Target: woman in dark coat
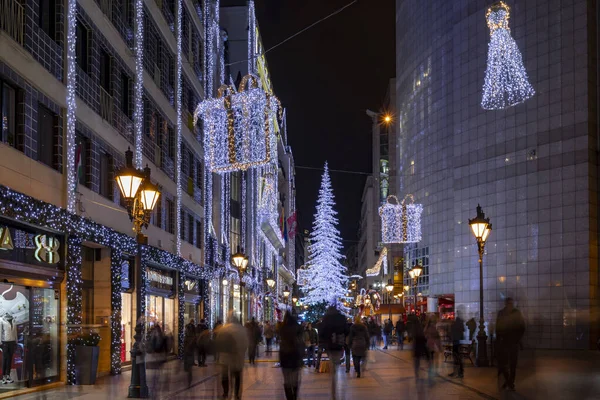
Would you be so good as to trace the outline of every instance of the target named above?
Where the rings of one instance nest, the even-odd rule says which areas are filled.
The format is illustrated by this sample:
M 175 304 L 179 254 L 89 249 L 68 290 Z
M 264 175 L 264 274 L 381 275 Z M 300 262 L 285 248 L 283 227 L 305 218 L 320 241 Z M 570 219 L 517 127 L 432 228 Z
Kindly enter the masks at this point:
M 303 335 L 303 331 L 296 318 L 288 312 L 285 315 L 279 332 L 280 342 L 280 348 L 279 352 L 280 358 L 280 365 L 282 369 L 284 380 L 284 389 L 287 400 L 297 400 L 300 383 L 300 371 L 303 364 L 304 346 Z
M 183 361 L 184 363 L 184 369 L 187 374 L 188 386 L 189 387 L 191 386 L 192 378 L 192 368 L 194 364 L 194 358 L 196 349 L 195 326 L 191 323 L 185 326 L 184 347 Z
M 350 333 L 348 337 L 348 343 L 351 349 L 355 372 L 360 379 L 360 365 L 362 358 L 366 356 L 369 342 L 369 332 L 367 326 L 362 323 L 360 317 L 356 317 L 354 324 L 350 327 Z

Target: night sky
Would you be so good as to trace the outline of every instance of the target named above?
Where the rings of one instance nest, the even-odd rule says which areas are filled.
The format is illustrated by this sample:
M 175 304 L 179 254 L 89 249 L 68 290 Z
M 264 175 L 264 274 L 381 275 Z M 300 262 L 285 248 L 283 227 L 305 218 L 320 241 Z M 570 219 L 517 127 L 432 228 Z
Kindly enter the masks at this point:
M 381 110 L 389 79 L 395 76 L 395 9 L 393 0 L 360 0 L 355 4 L 266 54 L 275 93 L 287 109 L 288 137 L 297 166 L 321 167 L 327 159 L 331 169 L 371 172 L 371 122 L 364 110 Z M 309 25 L 351 2 L 351 0 L 256 0 L 256 13 L 263 43 L 267 49 Z M 356 242 L 360 216 L 361 198 L 366 176 L 332 173 L 331 178 L 339 216 L 341 233 L 346 246 Z M 296 168 L 297 205 L 299 216 L 300 229 L 311 229 L 322 171 Z

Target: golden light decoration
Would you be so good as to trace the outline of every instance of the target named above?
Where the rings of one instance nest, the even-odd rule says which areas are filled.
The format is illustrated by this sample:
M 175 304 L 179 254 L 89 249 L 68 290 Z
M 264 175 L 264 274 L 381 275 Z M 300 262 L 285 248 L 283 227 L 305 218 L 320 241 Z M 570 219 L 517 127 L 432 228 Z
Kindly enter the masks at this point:
M 369 277 L 376 276 L 380 275 L 381 267 L 384 266 L 385 273 L 387 273 L 387 249 L 385 246 L 381 251 L 380 255 L 377 261 L 373 267 L 367 270 L 366 271 L 366 276 Z

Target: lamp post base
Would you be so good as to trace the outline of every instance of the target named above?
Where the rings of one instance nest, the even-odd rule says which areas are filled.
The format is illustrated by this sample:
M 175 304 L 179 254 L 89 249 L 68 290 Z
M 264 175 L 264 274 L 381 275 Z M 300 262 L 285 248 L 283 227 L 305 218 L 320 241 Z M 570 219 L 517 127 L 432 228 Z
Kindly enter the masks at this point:
M 484 332 L 480 332 L 477 337 L 477 350 L 476 363 L 477 367 L 485 367 L 489 366 L 489 361 L 487 355 L 487 336 Z
M 135 333 L 134 338 L 135 342 L 131 351 L 132 359 L 132 371 L 130 385 L 128 391 L 128 398 L 148 398 L 148 387 L 146 381 L 145 355 L 141 350 L 141 343 L 143 328 L 142 324 L 137 324 L 135 328 Z M 138 358 L 141 358 L 141 362 L 138 362 Z

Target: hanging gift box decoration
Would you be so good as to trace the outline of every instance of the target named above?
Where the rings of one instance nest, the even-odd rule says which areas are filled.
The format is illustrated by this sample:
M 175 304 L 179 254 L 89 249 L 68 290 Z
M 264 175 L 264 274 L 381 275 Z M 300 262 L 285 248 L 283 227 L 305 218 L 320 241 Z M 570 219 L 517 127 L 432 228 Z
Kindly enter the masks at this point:
M 223 85 L 218 89 L 217 97 L 203 101 L 199 105 L 195 114 L 195 120 L 201 117 L 204 127 L 204 142 L 206 165 L 211 172 L 221 173 L 244 170 L 265 165 L 277 160 L 277 112 L 281 113 L 280 101 L 274 96 L 266 93 L 259 85 L 258 79 L 252 75 L 247 75 L 242 79 L 238 92 L 231 85 Z
M 381 219 L 381 231 L 383 243 L 413 243 L 421 241 L 421 216 L 423 208 L 421 204 L 415 204 L 413 195 L 408 194 L 400 203 L 395 195 L 388 196 L 386 203 L 379 208 L 379 212 Z M 395 204 L 390 202 L 391 199 L 395 200 Z M 406 203 L 408 198 L 411 202 L 410 204 Z

